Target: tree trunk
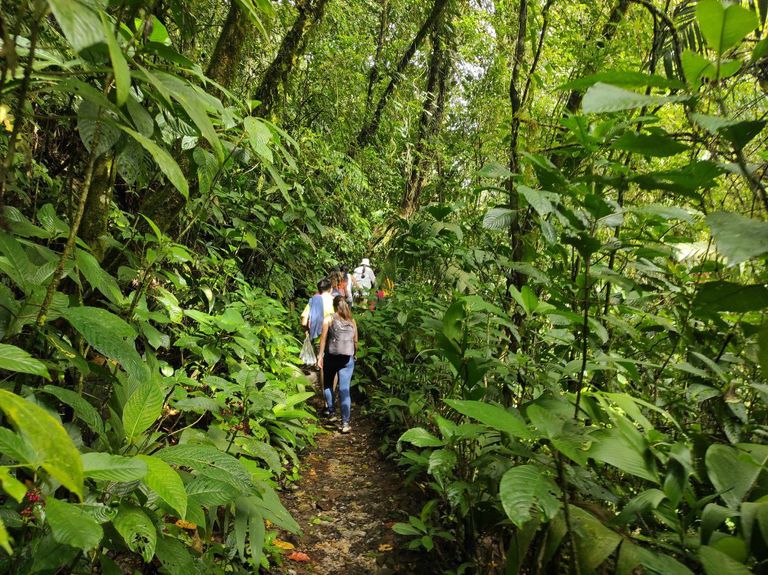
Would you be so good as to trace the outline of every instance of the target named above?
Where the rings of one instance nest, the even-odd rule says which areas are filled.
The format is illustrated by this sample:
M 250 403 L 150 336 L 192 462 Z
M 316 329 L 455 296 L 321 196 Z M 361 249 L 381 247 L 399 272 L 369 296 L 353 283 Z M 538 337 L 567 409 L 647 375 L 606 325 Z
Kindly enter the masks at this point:
M 306 38 L 310 30 L 322 19 L 328 0 L 302 0 L 298 5 L 298 14 L 292 27 L 284 37 L 275 58 L 267 69 L 253 97 L 261 103 L 256 111 L 261 117 L 270 118 L 277 103 L 280 88 L 284 87 L 297 60 L 304 52 L 306 48 Z
M 525 42 L 527 18 L 527 0 L 520 0 L 518 15 L 518 27 L 513 64 L 509 88 L 509 95 L 512 112 L 510 130 L 509 167 L 511 175 L 507 180 L 509 207 L 517 212 L 510 225 L 509 235 L 513 261 L 520 261 L 523 255 L 524 241 L 524 231 L 527 227 L 524 222 L 524 217 L 520 210 L 518 193 L 515 178 L 520 172 L 518 141 L 520 122 L 520 114 L 522 106 L 520 74 L 525 54 Z M 508 286 L 513 285 L 519 290 L 525 282 L 525 275 L 512 269 L 508 277 Z
M 98 159 L 95 164 L 89 192 L 86 201 L 84 215 L 79 235 L 91 248 L 96 258 L 102 260 L 106 244 L 101 238 L 107 233 L 112 196 L 114 176 L 113 164 L 115 160 L 108 154 Z
M 432 33 L 432 51 L 429 62 L 426 94 L 419 120 L 413 159 L 401 206 L 402 217 L 408 218 L 418 207 L 420 198 L 432 160 L 432 156 L 435 152 L 434 137 L 438 134 L 442 120 L 446 95 L 448 78 L 451 66 L 450 51 L 445 45 L 446 26 L 443 24 L 436 27 Z
M 380 77 L 379 70 L 379 63 L 383 49 L 386 30 L 389 19 L 389 4 L 388 0 L 382 0 L 376 49 L 373 62 L 369 72 L 368 84 L 367 89 L 365 110 L 363 118 L 367 119 L 369 115 L 373 94 L 373 90 Z
M 358 148 L 363 148 L 371 142 L 378 129 L 383 111 L 389 99 L 400 82 L 413 56 L 429 33 L 435 26 L 449 1 L 447 0 L 435 0 L 430 13 L 406 51 L 401 58 L 384 92 L 379 99 L 371 119 L 365 122 L 358 135 L 356 143 Z
M 227 88 L 231 87 L 242 67 L 245 43 L 249 33 L 255 28 L 247 15 L 240 9 L 236 0 L 231 0 L 229 10 L 221 32 L 217 41 L 213 54 L 206 71 L 206 76 Z

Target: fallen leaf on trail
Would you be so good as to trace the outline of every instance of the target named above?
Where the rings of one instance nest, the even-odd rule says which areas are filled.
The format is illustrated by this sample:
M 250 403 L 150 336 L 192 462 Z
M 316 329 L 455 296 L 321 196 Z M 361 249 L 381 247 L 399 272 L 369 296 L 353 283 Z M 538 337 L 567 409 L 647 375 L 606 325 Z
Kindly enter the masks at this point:
M 391 544 L 380 544 L 378 548 L 378 550 L 379 552 L 390 551 L 394 548 L 393 547 Z
M 295 548 L 295 546 L 291 543 L 286 541 L 278 540 L 280 539 L 275 539 L 273 543 L 274 545 L 275 546 L 281 549 L 286 550 L 291 550 Z
M 176 526 L 184 529 L 188 529 L 193 530 L 197 528 L 197 524 L 181 519 L 180 519 L 175 522 Z
M 287 559 L 298 562 L 309 562 L 309 558 L 307 554 L 300 552 L 293 552 L 287 556 Z

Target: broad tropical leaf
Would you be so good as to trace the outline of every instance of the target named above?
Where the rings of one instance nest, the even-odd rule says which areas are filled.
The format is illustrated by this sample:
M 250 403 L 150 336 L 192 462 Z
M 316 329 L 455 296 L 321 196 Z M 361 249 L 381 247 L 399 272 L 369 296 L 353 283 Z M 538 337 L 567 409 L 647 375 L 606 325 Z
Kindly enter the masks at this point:
M 552 519 L 560 508 L 559 489 L 552 479 L 546 475 L 542 469 L 534 465 L 522 465 L 509 469 L 502 477 L 499 489 L 499 494 L 502 505 L 508 517 L 518 527 L 522 527 L 532 516 L 530 512 L 534 509 L 539 510 L 548 519 Z
M 103 530 L 97 521 L 77 505 L 72 504 L 49 497 L 46 501 L 46 519 L 50 527 L 54 539 L 58 542 L 85 550 L 91 550 L 99 544 L 103 536 Z
M 50 380 L 50 376 L 46 367 L 40 360 L 36 359 L 24 350 L 12 345 L 4 344 L 0 344 L 0 370 L 4 370 L 41 376 Z
M 85 423 L 89 428 L 103 438 L 105 434 L 103 419 L 97 410 L 85 399 L 76 392 L 53 385 L 47 385 L 41 389 L 44 392 L 52 395 L 73 409 L 76 417 Z
M 168 464 L 189 467 L 201 475 L 209 478 L 227 483 L 247 494 L 252 489 L 249 472 L 236 458 L 210 445 L 181 444 L 175 446 L 167 447 L 153 454 Z
M 651 94 L 647 95 L 635 92 L 600 82 L 598 82 L 588 89 L 582 101 L 582 111 L 587 114 L 594 113 L 603 113 L 621 111 L 639 108 L 646 106 L 656 106 L 671 103 L 685 102 L 690 98 L 686 95 L 664 96 Z
M 533 438 L 533 434 L 528 428 L 525 422 L 517 413 L 506 410 L 499 406 L 479 401 L 465 400 L 444 400 L 446 404 L 465 416 L 471 417 L 492 428 L 509 434 L 513 437 L 525 439 Z
M 757 16 L 754 12 L 736 4 L 726 4 L 719 0 L 700 0 L 696 6 L 696 15 L 701 32 L 708 44 L 719 56 L 739 43 L 751 32 L 757 28 L 758 24 Z
M 184 518 L 186 513 L 187 503 L 187 493 L 183 481 L 177 472 L 165 462 L 155 457 L 144 455 L 140 455 L 136 457 L 146 465 L 147 472 L 142 481 L 151 489 L 164 501 L 179 514 L 179 517 Z
M 83 490 L 83 471 L 80 453 L 61 424 L 40 407 L 10 392 L 0 389 L 0 408 L 18 431 L 20 435 L 39 459 L 39 465 L 71 491 L 82 498 Z
M 140 381 L 148 380 L 148 370 L 135 348 L 134 343 L 136 336 L 135 330 L 121 318 L 102 308 L 88 306 L 70 307 L 63 312 L 63 316 L 86 340 L 95 349 L 104 355 L 119 362 L 129 375 Z
M 117 482 L 128 482 L 138 480 L 144 478 L 147 473 L 147 466 L 141 459 L 125 457 L 106 453 L 91 452 L 82 455 L 83 469 L 84 475 L 94 479 Z
M 423 428 L 417 427 L 408 430 L 402 434 L 398 440 L 398 442 L 408 442 L 420 447 L 439 447 L 443 445 L 443 442 Z
M 716 242 L 718 252 L 727 258 L 729 265 L 733 266 L 768 252 L 768 223 L 734 213 L 716 212 L 707 216 L 707 222 L 712 230 L 712 234 Z
M 127 401 L 123 410 L 122 419 L 126 440 L 132 442 L 155 422 L 162 412 L 164 398 L 159 386 L 155 381 L 151 379 L 138 386 Z
M 140 553 L 145 562 L 149 563 L 154 556 L 157 540 L 157 530 L 151 519 L 138 507 L 123 504 L 120 507 L 117 515 L 112 522 L 115 528 L 132 551 Z

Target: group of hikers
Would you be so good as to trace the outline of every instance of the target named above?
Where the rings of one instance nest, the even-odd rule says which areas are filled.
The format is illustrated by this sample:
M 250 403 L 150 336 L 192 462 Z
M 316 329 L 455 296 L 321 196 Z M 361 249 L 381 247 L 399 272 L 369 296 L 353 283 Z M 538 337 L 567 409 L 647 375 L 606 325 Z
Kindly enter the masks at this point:
M 376 276 L 368 258 L 363 258 L 360 264 L 350 273 L 348 266 L 340 266 L 333 269 L 329 275 L 317 282 L 317 293 L 310 298 L 301 316 L 302 327 L 312 342 L 316 342 L 316 354 L 319 377 L 325 400 L 325 417 L 332 422 L 336 421 L 334 405 L 334 388 L 337 382 L 341 407 L 342 433 L 350 433 L 351 405 L 350 387 L 355 365 L 358 343 L 358 334 L 357 325 L 352 315 L 352 308 L 357 304 L 368 301 L 369 295 L 375 284 Z

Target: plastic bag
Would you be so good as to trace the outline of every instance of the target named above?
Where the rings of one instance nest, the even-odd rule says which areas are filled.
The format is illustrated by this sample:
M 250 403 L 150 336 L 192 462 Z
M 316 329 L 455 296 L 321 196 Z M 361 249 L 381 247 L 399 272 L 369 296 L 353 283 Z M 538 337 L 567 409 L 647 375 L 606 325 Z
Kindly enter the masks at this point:
M 314 366 L 317 362 L 317 360 L 313 344 L 308 334 L 305 338 L 300 354 L 300 359 L 308 366 Z

